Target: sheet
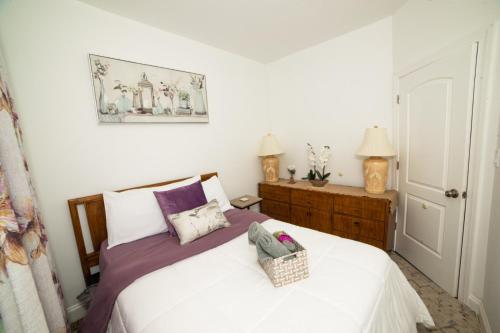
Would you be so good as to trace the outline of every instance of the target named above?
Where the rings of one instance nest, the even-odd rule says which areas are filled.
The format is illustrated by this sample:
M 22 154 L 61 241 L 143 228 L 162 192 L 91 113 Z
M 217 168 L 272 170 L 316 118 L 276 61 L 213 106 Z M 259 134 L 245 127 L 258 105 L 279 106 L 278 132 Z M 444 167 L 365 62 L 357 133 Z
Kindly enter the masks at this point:
M 217 247 L 173 264 L 141 277 L 121 292 L 116 301 L 108 328 L 110 333 L 191 332 L 337 332 L 416 332 L 416 321 L 432 327 L 434 322 L 424 304 L 396 265 L 385 252 L 369 245 L 349 240 L 271 219 L 262 224 L 270 231 L 284 230 L 297 239 L 308 251 L 310 278 L 279 288 L 273 286 L 257 262 L 255 247 L 249 244 L 246 233 Z

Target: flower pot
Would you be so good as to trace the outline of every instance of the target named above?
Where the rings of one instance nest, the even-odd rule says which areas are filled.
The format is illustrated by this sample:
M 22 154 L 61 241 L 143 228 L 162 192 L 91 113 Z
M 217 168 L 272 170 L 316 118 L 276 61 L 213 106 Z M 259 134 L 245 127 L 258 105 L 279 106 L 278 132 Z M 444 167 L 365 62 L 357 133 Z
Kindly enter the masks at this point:
M 179 106 L 182 108 L 187 109 L 189 108 L 189 100 L 187 99 L 183 100 L 185 99 L 181 99 L 179 102 Z
M 207 113 L 205 105 L 205 101 L 202 89 L 200 88 L 195 88 L 194 91 L 194 110 L 195 114 L 200 115 L 204 115 Z
M 103 79 L 99 79 L 100 83 L 99 102 L 99 111 L 103 114 L 107 114 L 109 113 L 108 108 L 107 98 L 103 81 L 101 80 Z
M 317 179 L 313 180 L 309 180 L 312 185 L 316 187 L 324 187 L 328 182 L 328 180 L 320 180 Z

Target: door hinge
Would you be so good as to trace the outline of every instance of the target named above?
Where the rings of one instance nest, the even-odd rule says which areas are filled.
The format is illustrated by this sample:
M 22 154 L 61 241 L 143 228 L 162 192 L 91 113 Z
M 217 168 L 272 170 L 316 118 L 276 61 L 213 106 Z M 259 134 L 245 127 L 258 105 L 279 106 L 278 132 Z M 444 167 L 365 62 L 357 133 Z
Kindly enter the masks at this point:
M 467 191 L 463 191 L 465 192 L 462 192 L 462 197 L 463 199 L 467 199 Z
M 400 94 L 396 95 L 396 102 L 399 106 L 400 102 L 400 95 L 398 95 Z
M 400 167 L 400 163 L 398 160 L 396 163 L 396 168 L 398 171 Z

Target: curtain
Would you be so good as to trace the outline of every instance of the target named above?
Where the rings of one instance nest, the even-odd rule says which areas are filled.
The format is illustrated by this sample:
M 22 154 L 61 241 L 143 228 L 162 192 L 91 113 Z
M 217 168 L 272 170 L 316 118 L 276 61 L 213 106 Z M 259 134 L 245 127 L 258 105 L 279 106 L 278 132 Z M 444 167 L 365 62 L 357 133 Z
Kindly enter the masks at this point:
M 39 215 L 35 194 L 22 147 L 22 134 L 12 100 L 9 95 L 5 67 L 0 53 L 0 315 L 6 333 L 16 333 L 69 332 L 69 327 L 66 318 L 60 285 L 50 260 L 46 233 Z

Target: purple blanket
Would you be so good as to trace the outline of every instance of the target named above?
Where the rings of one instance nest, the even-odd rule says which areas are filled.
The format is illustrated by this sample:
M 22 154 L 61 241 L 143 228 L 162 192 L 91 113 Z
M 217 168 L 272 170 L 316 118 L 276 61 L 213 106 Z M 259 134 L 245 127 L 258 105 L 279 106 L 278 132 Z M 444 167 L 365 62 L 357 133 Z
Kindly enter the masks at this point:
M 229 241 L 246 232 L 253 221 L 262 222 L 270 218 L 265 215 L 246 210 L 233 209 L 224 213 L 226 217 L 231 223 L 230 227 L 217 230 L 188 244 L 181 246 L 178 239 L 164 234 L 155 235 L 129 243 L 120 245 L 107 250 L 107 241 L 102 243 L 100 254 L 100 281 L 87 314 L 80 328 L 80 332 L 90 332 L 94 333 L 105 332 L 113 310 L 114 304 L 120 292 L 139 278 L 147 274 L 179 261 L 216 247 Z

